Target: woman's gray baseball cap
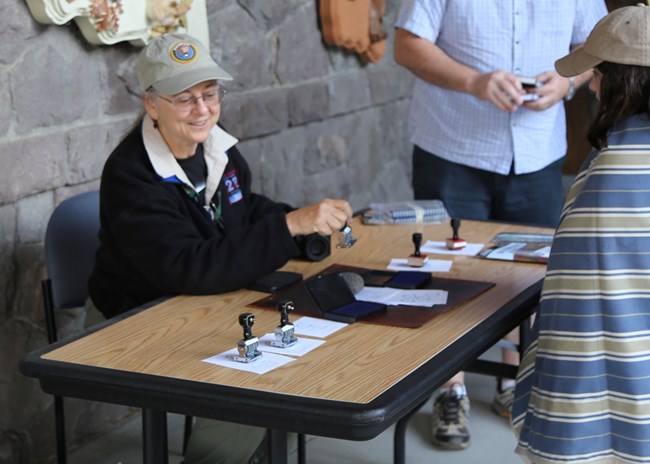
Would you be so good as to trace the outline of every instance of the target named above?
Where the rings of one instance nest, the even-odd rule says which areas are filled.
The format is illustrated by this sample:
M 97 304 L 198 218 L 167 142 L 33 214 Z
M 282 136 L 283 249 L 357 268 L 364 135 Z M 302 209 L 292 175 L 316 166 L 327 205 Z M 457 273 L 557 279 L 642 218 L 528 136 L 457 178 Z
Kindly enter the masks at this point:
M 177 94 L 201 82 L 212 80 L 232 80 L 231 76 L 226 72 L 213 60 L 208 51 L 198 40 L 186 34 L 170 33 L 161 36 L 149 43 L 139 55 L 136 65 L 136 73 L 141 89 L 145 91 L 152 87 L 157 91 L 168 94 Z
M 555 66 L 559 74 L 566 77 L 578 75 L 598 65 L 604 61 L 620 64 L 642 66 L 646 67 L 650 66 L 650 8 L 642 3 L 636 6 L 622 7 L 614 10 L 602 19 L 596 25 L 583 45 L 566 56 L 556 61 Z

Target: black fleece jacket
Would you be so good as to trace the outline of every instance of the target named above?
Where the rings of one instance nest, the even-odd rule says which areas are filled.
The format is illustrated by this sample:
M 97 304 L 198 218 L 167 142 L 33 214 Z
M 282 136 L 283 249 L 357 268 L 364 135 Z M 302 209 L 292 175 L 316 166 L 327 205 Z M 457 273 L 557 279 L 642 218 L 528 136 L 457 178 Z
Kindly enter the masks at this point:
M 200 295 L 227 292 L 241 288 L 284 265 L 290 258 L 297 257 L 300 252 L 287 227 L 285 215 L 291 208 L 250 191 L 251 177 L 247 163 L 234 146 L 227 151 L 228 163 L 220 180 L 222 227 L 215 223 L 204 209 L 186 193 L 181 184 L 164 181 L 155 171 L 146 152 L 140 126 L 128 135 L 107 159 L 102 175 L 100 193 L 100 246 L 89 284 L 89 294 L 94 304 L 108 318 L 162 296 L 184 294 Z M 239 182 L 242 200 L 232 196 L 225 184 L 232 181 L 233 172 Z M 216 193 L 213 198 L 216 204 L 218 197 Z

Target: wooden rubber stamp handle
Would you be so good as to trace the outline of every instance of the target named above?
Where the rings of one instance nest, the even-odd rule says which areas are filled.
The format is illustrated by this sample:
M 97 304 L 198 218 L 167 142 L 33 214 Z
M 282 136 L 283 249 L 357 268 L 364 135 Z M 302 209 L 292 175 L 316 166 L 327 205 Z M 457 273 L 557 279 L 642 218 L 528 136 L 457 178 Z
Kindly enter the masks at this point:
M 461 221 L 459 218 L 452 218 L 451 221 L 451 225 L 453 232 L 453 239 L 455 240 L 459 239 L 459 229 Z
M 420 233 L 413 233 L 412 239 L 415 246 L 415 249 L 414 256 L 420 256 L 421 254 L 420 248 L 421 246 L 422 238 L 422 234 Z

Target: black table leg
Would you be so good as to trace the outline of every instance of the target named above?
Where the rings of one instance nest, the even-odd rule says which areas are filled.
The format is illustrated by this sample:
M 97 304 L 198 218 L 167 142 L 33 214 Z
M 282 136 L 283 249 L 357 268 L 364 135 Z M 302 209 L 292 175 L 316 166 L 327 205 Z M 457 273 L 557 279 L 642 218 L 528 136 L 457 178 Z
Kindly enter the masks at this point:
M 300 433 L 299 435 L 298 433 L 298 464 L 306 464 L 306 438 L 304 434 Z
M 520 325 L 520 335 L 519 350 L 520 356 L 522 359 L 526 350 L 532 341 L 532 319 L 537 311 L 537 305 L 531 316 L 523 321 Z
M 143 464 L 168 464 L 167 426 L 167 420 L 165 412 L 157 410 L 143 409 L 142 412 L 143 436 Z
M 268 433 L 269 455 L 269 464 L 286 464 L 288 459 L 287 432 L 280 430 L 269 429 L 267 432 Z
M 405 464 L 405 436 L 409 420 L 428 400 L 426 400 L 404 416 L 396 423 L 394 434 L 394 464 Z

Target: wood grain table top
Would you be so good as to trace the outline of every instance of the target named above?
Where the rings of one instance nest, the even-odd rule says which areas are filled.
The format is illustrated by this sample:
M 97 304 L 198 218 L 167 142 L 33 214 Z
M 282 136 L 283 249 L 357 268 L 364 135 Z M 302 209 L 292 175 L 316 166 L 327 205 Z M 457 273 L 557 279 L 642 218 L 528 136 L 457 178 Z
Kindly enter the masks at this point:
M 111 324 L 44 354 L 41 359 L 94 367 L 295 396 L 363 404 L 375 399 L 493 314 L 522 292 L 542 280 L 547 267 L 539 264 L 496 261 L 466 256 L 441 255 L 430 255 L 430 259 L 453 259 L 452 272 L 435 274 L 440 277 L 495 282 L 495 286 L 478 297 L 433 319 L 417 330 L 361 323 L 352 324 L 327 337 L 325 343 L 313 351 L 284 366 L 262 375 L 244 372 L 207 363 L 202 360 L 235 347 L 242 335 L 237 316 L 243 312 L 253 312 L 256 317 L 253 333 L 258 336 L 273 332 L 279 321 L 277 312 L 247 308 L 248 304 L 263 297 L 262 293 L 244 290 L 213 296 L 178 296 Z M 337 249 L 333 239 L 331 256 L 315 264 L 294 259 L 283 268 L 309 277 L 335 263 L 384 270 L 391 258 L 405 258 L 413 251 L 412 232 L 421 232 L 424 240 L 443 241 L 451 236 L 449 224 L 368 226 L 355 221 L 352 233 L 359 239 L 352 248 Z M 463 221 L 459 234 L 470 243 L 486 243 L 498 233 L 507 231 L 549 233 L 549 229 L 483 222 Z

